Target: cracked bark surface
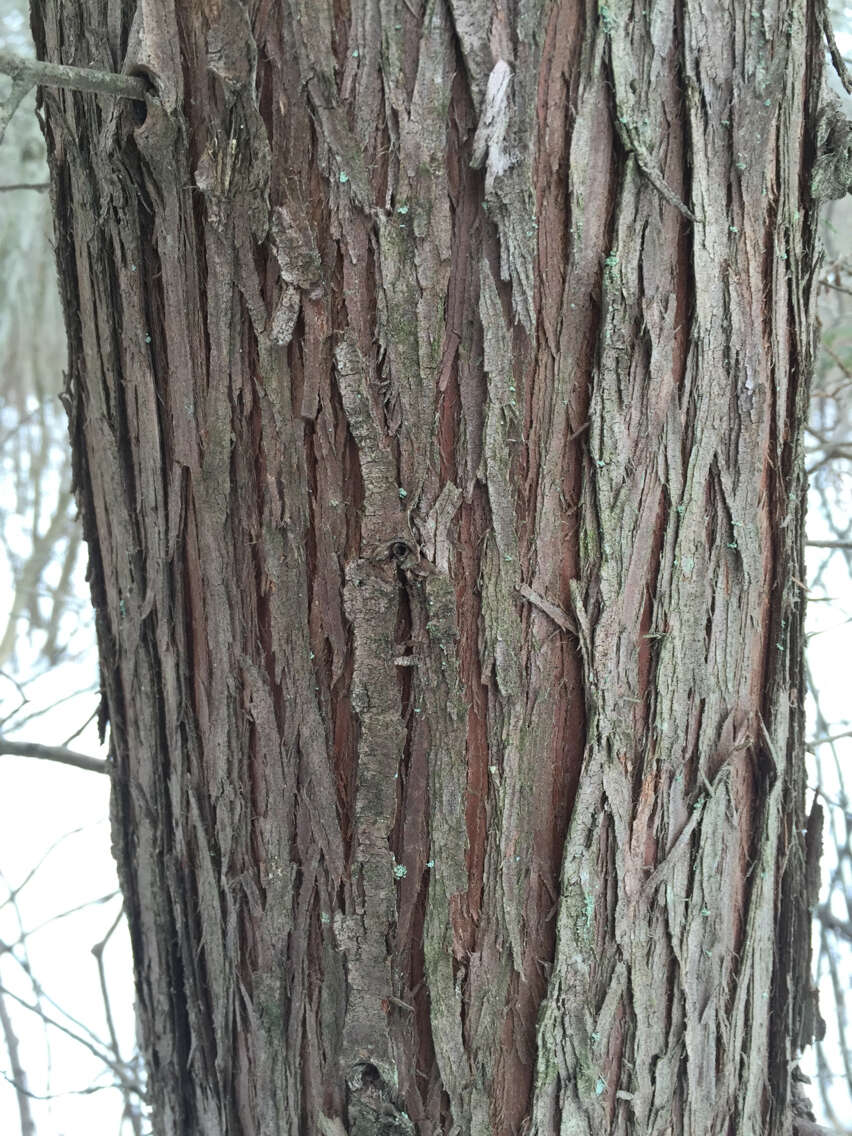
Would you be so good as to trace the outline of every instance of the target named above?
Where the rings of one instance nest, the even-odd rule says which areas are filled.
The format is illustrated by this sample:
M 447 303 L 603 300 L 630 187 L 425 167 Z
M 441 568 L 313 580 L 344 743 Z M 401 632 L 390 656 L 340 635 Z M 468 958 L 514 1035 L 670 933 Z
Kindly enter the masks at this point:
M 146 108 L 69 90 L 42 94 L 69 344 L 68 407 L 112 742 L 114 838 L 132 934 L 140 1022 L 158 1134 L 204 1136 L 389 1133 L 566 1136 L 780 1136 L 791 1132 L 789 1073 L 802 1037 L 808 974 L 802 683 L 802 430 L 812 365 L 816 206 L 811 193 L 822 78 L 821 16 L 814 4 L 526 3 L 431 0 L 140 0 L 39 0 L 32 13 L 39 58 L 147 78 Z

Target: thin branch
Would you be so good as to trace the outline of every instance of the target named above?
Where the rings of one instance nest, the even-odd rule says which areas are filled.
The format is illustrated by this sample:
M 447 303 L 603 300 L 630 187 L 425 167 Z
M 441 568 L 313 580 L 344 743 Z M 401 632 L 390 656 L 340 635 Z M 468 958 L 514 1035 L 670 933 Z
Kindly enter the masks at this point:
M 41 182 L 39 183 L 20 183 L 0 184 L 0 192 L 5 192 L 21 190 L 29 190 L 42 192 L 48 189 L 50 184 L 49 182 Z
M 832 282 L 822 278 L 820 281 L 820 286 L 844 293 L 848 295 L 852 295 L 852 289 Z
M 808 783 L 808 789 L 813 792 L 817 793 L 824 802 L 832 808 L 838 810 L 843 813 L 847 822 L 852 824 L 852 812 L 849 811 L 848 804 L 836 800 L 825 793 L 818 784 L 815 786 Z
M 34 935 L 57 921 L 67 918 L 91 907 L 99 906 L 110 902 L 121 894 L 118 890 L 105 895 L 88 900 L 56 914 L 29 928 L 22 934 L 21 942 L 25 938 Z M 122 913 L 120 909 L 117 922 Z
M 840 356 L 833 349 L 827 342 L 824 341 L 820 344 L 821 350 L 825 352 L 836 366 L 844 375 L 848 379 L 852 379 L 852 372 Z M 852 294 L 848 288 L 846 292 Z
M 820 922 L 824 928 L 832 930 L 852 944 L 852 923 L 843 920 L 836 917 L 826 905 L 821 905 L 816 912 L 816 917 Z
M 9 891 L 8 898 L 3 902 L 3 907 L 9 906 L 17 926 L 19 935 L 24 938 L 19 942 L 20 951 L 17 953 L 0 941 L 0 952 L 5 953 L 7 950 L 11 958 L 24 973 L 32 989 L 36 1005 L 41 1009 L 43 993 L 40 985 L 33 972 L 29 954 L 29 946 L 24 935 L 24 926 L 17 892 L 11 890 L 7 882 L 0 872 L 0 880 Z M 51 1036 L 46 1024 L 42 1018 L 46 1060 L 45 1065 L 48 1078 L 48 1086 L 51 1069 Z M 33 873 L 39 869 L 34 868 Z
M 834 68 L 847 94 L 852 93 L 852 77 L 846 67 L 843 56 L 837 44 L 832 27 L 828 4 L 824 0 L 822 8 L 822 20 L 823 30 Z
M 102 998 L 110 1041 L 110 1045 L 116 1058 L 121 1060 L 121 1054 L 110 1001 L 103 957 L 104 950 L 111 936 L 119 924 L 123 914 L 122 907 L 104 937 L 90 949 L 96 961 L 97 965 Z
M 809 478 L 820 469 L 826 465 L 836 461 L 852 461 L 852 452 L 845 452 L 842 446 L 833 446 L 830 450 L 826 451 L 821 458 L 806 469 L 806 472 Z
M 80 1036 L 86 1035 L 94 1046 L 109 1050 L 107 1045 L 91 1026 L 65 1009 L 49 994 L 43 988 L 33 974 L 28 959 L 21 959 L 15 951 L 7 948 L 7 952 L 11 960 L 18 965 L 27 977 L 37 999 L 37 1010 L 46 1025 L 54 1022 L 43 1007 L 42 1002 L 51 1007 L 81 1032 Z M 27 949 L 26 941 L 15 945 L 22 946 Z
M 19 717 L 12 728 L 19 730 L 25 725 L 53 711 L 57 707 L 82 695 L 93 693 L 98 690 L 97 681 L 87 686 L 71 691 L 47 705 L 33 710 L 25 716 Z M 31 685 L 40 678 L 54 669 L 51 665 L 47 664 L 44 669 L 31 675 L 27 680 L 26 685 Z M 3 719 L 0 727 L 11 719 L 20 709 L 20 705 L 17 710 Z
M 7 52 L 0 52 L 0 71 L 12 77 L 13 84 L 26 83 L 28 89 L 37 85 L 54 86 L 88 92 L 109 94 L 144 102 L 147 94 L 151 92 L 151 88 L 146 80 L 140 77 L 41 61 Z
M 852 736 L 852 730 L 849 730 L 836 734 L 818 737 L 811 740 L 806 744 L 806 749 L 813 752 L 816 746 L 831 744 L 838 740 Z
M 4 51 L 0 53 L 0 71 L 12 77 L 12 86 L 9 94 L 0 106 L 0 143 L 3 138 L 7 126 L 25 95 L 36 85 L 54 86 L 88 92 L 109 94 L 144 102 L 150 87 L 144 78 L 35 60 Z
M 0 736 L 0 754 L 38 758 L 76 767 L 82 769 L 103 774 L 109 774 L 109 763 L 105 760 L 95 758 L 61 747 L 54 747 L 31 743 L 14 742 Z
M 847 1044 L 846 1032 L 846 1011 L 844 995 L 845 976 L 841 976 L 835 954 L 830 948 L 826 938 L 827 930 L 824 924 L 820 924 L 821 955 L 828 971 L 828 978 L 831 984 L 837 1027 L 833 1048 L 836 1054 L 838 1049 L 844 1073 L 848 1083 L 852 1083 L 852 1055 Z M 826 1113 L 831 1122 L 837 1126 L 837 1118 L 829 1101 L 825 1099 Z
M 20 78 L 13 78 L 12 87 L 7 97 L 0 105 L 0 142 L 2 142 L 6 128 L 22 100 L 32 87 L 32 83 Z M 0 59 L 0 70 L 5 70 L 2 65 L 2 59 Z
M 0 993 L 10 998 L 41 1019 L 45 1024 L 54 1028 L 65 1034 L 87 1049 L 113 1072 L 121 1084 L 144 1100 L 145 1094 L 141 1086 L 128 1075 L 126 1068 L 112 1060 L 103 1049 L 90 1042 L 84 1037 L 55 1019 L 46 1014 L 37 1006 L 31 1004 L 4 986 L 0 985 Z
M 75 1096 L 85 1096 L 105 1091 L 119 1091 L 116 1083 L 97 1085 L 91 1085 L 82 1089 L 73 1089 L 60 1092 L 39 1094 L 18 1085 L 11 1076 L 0 1070 L 0 1075 L 19 1092 L 25 1093 L 27 1098 L 38 1101 L 52 1101 Z
M 0 677 L 5 678 L 14 685 L 20 698 L 19 704 L 6 715 L 0 719 L 0 729 L 11 719 L 17 714 L 21 707 L 27 704 L 29 700 L 21 683 L 5 671 L 0 670 Z
M 110 1000 L 104 960 L 104 950 L 123 917 L 124 911 L 122 906 L 118 912 L 115 919 L 102 939 L 91 948 L 97 964 L 101 993 L 110 1041 L 110 1047 L 115 1058 L 124 1068 L 127 1064 L 122 1058 Z M 138 1108 L 135 1107 L 132 1095 L 125 1085 L 121 1089 L 124 1099 L 124 1115 L 129 1120 L 134 1132 L 134 1136 L 141 1136 L 141 1119 Z
M 10 894 L 0 905 L 1 908 L 7 902 L 16 902 L 18 896 L 34 877 L 52 853 L 66 840 L 85 831 L 85 826 L 80 826 L 61 835 L 51 843 L 37 862 L 28 872 L 20 884 L 13 888 L 0 871 L 0 878 Z M 19 917 L 18 921 L 20 930 L 23 935 L 23 921 Z
M 804 543 L 809 547 L 840 549 L 852 549 L 852 540 L 808 540 Z
M 94 710 L 81 726 L 65 739 L 63 746 L 68 747 L 71 741 L 78 737 L 97 716 L 98 712 L 98 707 L 97 704 Z
M 18 1047 L 18 1039 L 14 1031 L 13 1025 L 6 1006 L 4 996 L 0 993 L 0 1018 L 12 1072 L 12 1080 L 15 1090 L 20 1122 L 21 1136 L 35 1136 L 36 1129 L 31 1110 L 25 1069 L 21 1063 Z

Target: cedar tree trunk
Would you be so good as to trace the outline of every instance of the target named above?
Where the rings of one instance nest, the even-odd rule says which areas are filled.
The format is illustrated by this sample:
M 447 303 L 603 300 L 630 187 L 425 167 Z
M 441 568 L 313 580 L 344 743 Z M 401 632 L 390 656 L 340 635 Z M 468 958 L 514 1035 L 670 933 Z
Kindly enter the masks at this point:
M 808 917 L 803 754 L 803 427 L 813 353 L 817 141 L 822 77 L 821 11 L 813 0 L 646 0 L 117 0 L 37 0 L 32 19 L 40 58 L 147 78 L 146 103 L 66 90 L 43 92 L 69 350 L 67 397 L 112 742 L 114 838 L 132 937 L 140 1027 L 159 1136 L 510 1136 L 780 1136 L 792 1131 L 790 1070 L 808 1030 Z

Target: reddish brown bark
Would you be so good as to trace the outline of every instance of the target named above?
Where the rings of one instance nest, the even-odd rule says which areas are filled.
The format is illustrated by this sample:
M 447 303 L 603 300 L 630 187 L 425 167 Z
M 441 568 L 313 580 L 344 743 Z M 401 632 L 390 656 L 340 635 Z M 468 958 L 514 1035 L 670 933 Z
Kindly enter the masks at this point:
M 802 726 L 802 426 L 811 366 L 816 206 L 810 195 L 822 62 L 814 5 L 589 4 L 493 5 L 475 2 L 158 0 L 110 4 L 41 2 L 33 12 L 40 56 L 147 76 L 153 89 L 145 110 L 67 91 L 43 97 L 70 347 L 68 397 L 78 490 L 89 547 L 114 764 L 115 839 L 133 940 L 139 1009 L 157 1127 L 162 1134 L 709 1134 L 790 1133 L 789 1072 L 798 1045 L 807 972 Z

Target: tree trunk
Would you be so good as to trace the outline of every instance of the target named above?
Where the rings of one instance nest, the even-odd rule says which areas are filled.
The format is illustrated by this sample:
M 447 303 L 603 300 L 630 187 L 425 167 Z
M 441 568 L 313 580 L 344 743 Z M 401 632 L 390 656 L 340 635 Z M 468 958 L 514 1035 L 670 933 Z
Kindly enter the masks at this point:
M 774 1136 L 791 1132 L 789 1072 L 805 1033 L 809 924 L 804 872 L 802 426 L 812 365 L 816 206 L 810 195 L 822 71 L 821 10 L 814 0 L 712 6 L 693 0 L 483 4 L 467 0 L 79 0 L 38 0 L 32 14 L 39 58 L 147 77 L 147 104 L 67 91 L 43 94 L 69 346 L 67 398 L 111 732 L 115 845 L 133 940 L 139 1015 L 157 1132 L 163 1136 L 447 1134 Z

